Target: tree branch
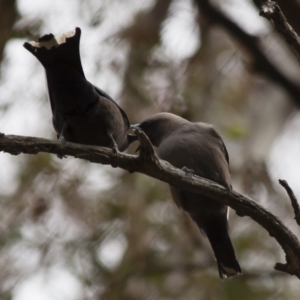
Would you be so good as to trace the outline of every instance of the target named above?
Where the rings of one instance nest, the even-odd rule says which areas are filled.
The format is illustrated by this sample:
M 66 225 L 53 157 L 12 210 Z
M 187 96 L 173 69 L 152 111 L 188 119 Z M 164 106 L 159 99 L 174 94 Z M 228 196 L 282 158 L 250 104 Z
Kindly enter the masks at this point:
M 300 38 L 287 21 L 279 6 L 276 2 L 268 0 L 261 0 L 260 13 L 260 15 L 268 19 L 273 24 L 275 28 L 278 32 L 293 49 L 296 53 L 298 57 L 299 60 L 300 56 Z
M 65 144 L 55 141 L 39 138 L 0 134 L 0 151 L 16 155 L 21 153 L 30 154 L 36 154 L 43 152 L 59 155 L 66 155 L 87 160 L 93 163 L 97 163 L 119 167 L 130 172 L 139 172 L 194 193 L 204 195 L 229 206 L 236 211 L 239 216 L 249 216 L 255 221 L 268 231 L 269 234 L 276 239 L 286 254 L 286 264 L 276 264 L 275 269 L 297 276 L 300 280 L 300 243 L 296 237 L 280 220 L 253 200 L 234 191 L 230 192 L 225 188 L 211 181 L 195 176 L 186 176 L 184 171 L 176 168 L 167 162 L 158 159 L 151 144 L 143 132 L 137 132 L 139 140 L 141 144 L 140 155 L 132 155 L 121 153 L 116 153 L 112 150 L 107 148 L 92 146 L 88 146 L 66 142 Z
M 299 226 L 300 226 L 300 207 L 298 203 L 297 199 L 293 191 L 290 187 L 286 180 L 279 180 L 279 182 L 285 189 L 288 194 L 289 197 L 291 201 L 292 206 L 294 210 L 295 216 L 295 218 L 294 218 Z
M 291 98 L 298 107 L 300 107 L 300 88 L 299 84 L 295 82 L 280 71 L 269 59 L 264 53 L 259 45 L 259 39 L 256 37 L 246 33 L 240 27 L 212 5 L 209 0 L 195 0 L 200 12 L 208 19 L 215 24 L 223 27 L 243 48 L 250 56 L 253 62 L 254 67 L 254 71 L 258 72 L 270 79 L 274 82 L 280 85 L 293 98 Z

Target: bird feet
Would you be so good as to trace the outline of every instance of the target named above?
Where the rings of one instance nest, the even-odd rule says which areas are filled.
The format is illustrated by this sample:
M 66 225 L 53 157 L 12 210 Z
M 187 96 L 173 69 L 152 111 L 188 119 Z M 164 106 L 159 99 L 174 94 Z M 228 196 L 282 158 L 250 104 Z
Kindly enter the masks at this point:
M 119 150 L 117 146 L 117 145 L 114 145 L 112 149 L 114 154 L 116 155 L 121 152 Z
M 232 191 L 232 185 L 227 183 L 226 183 L 225 187 L 229 193 L 230 192 Z
M 66 142 L 65 137 L 62 135 L 60 135 L 58 139 L 62 144 L 65 144 Z
M 181 169 L 185 172 L 185 174 L 190 177 L 191 177 L 195 175 L 195 174 L 194 170 L 190 169 L 185 166 Z
M 64 130 L 65 126 L 66 125 L 64 125 L 62 130 L 58 137 L 59 142 L 62 142 L 60 143 L 65 144 L 66 142 L 66 140 L 64 136 L 63 135 Z M 65 155 L 57 154 L 57 157 L 61 159 L 68 157 Z

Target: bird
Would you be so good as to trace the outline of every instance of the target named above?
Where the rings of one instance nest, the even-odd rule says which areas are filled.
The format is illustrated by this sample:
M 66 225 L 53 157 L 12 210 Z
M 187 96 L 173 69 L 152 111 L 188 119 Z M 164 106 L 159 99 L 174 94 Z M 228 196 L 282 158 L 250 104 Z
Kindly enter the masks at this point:
M 138 129 L 144 132 L 155 147 L 159 158 L 171 163 L 175 167 L 183 169 L 190 175 L 197 175 L 215 182 L 225 187 L 226 189 L 231 190 L 231 177 L 229 169 L 229 157 L 224 142 L 212 125 L 200 122 L 191 122 L 174 114 L 164 112 L 151 116 L 139 124 L 132 125 L 131 129 Z M 176 205 L 187 213 L 208 239 L 213 250 L 217 263 L 220 279 L 242 274 L 241 268 L 237 260 L 233 246 L 229 236 L 228 227 L 228 207 L 208 197 L 183 190 L 173 185 L 169 185 L 172 197 Z
M 81 62 L 80 53 L 80 45 L 81 29 L 77 27 L 72 31 L 55 37 L 52 33 L 41 36 L 36 43 L 35 41 L 26 42 L 22 45 L 39 60 L 45 70 L 51 109 L 53 126 L 57 134 L 58 139 L 63 142 L 67 141 L 87 145 L 92 145 L 112 148 L 116 151 L 123 151 L 128 147 L 130 143 L 136 140 L 136 137 L 128 132 L 130 125 L 129 119 L 124 111 L 109 95 L 99 88 L 92 84 L 86 79 Z

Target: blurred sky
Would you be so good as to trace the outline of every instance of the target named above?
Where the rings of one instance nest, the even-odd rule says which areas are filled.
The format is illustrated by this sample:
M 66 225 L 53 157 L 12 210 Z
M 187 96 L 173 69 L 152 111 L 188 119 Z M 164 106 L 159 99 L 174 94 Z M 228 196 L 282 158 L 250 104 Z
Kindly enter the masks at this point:
M 110 67 L 110 61 L 117 61 L 125 66 L 129 46 L 124 43 L 114 45 L 104 42 L 112 35 L 132 21 L 135 12 L 150 6 L 153 1 L 147 0 L 100 1 L 96 0 L 83 1 L 75 0 L 18 0 L 18 8 L 24 19 L 43 19 L 42 32 L 59 34 L 72 30 L 77 26 L 82 29 L 81 48 L 82 61 L 86 77 L 118 100 L 118 95 L 122 88 L 122 68 L 118 74 Z M 22 46 L 25 40 L 11 39 L 5 49 L 5 59 L 1 66 L 0 99 L 0 105 L 9 107 L 6 112 L 1 114 L 0 123 L 0 131 L 9 134 L 55 138 L 54 132 L 52 128 L 50 106 L 48 102 L 43 68 L 32 54 L 25 50 Z M 49 272 L 39 271 L 23 281 L 14 292 L 14 300 L 67 300 L 79 299 L 81 294 L 81 288 L 76 278 L 61 265 L 50 266 Z M 200 45 L 198 30 L 193 19 L 195 13 L 190 1 L 178 0 L 173 3 L 169 19 L 164 23 L 162 33 L 162 47 L 169 59 L 183 59 L 193 54 Z M 299 165 L 300 142 L 298 134 L 300 130 L 300 115 L 296 113 L 294 117 L 286 126 L 282 135 L 275 143 L 270 156 L 269 164 L 274 180 L 281 178 L 287 179 L 296 192 L 300 195 L 300 186 L 297 181 Z M 236 20 L 246 30 L 250 33 L 265 33 L 269 28 L 264 19 L 260 18 L 247 0 L 231 0 L 226 2 L 222 9 L 232 17 L 239 16 Z M 4 154 L 0 154 L 0 179 L 1 193 L 11 194 L 16 188 L 17 184 L 15 176 L 22 158 Z M 99 252 L 99 259 L 113 268 L 119 261 L 126 247 L 126 241 L 121 237 L 110 237 L 103 245 Z M 105 178 L 105 173 L 101 167 L 97 166 L 87 174 L 87 183 L 92 188 L 99 184 L 98 177 Z M 70 159 L 63 162 L 65 172 L 73 172 L 80 162 Z M 90 10 L 99 11 L 100 23 L 96 26 L 91 26 Z M 103 182 L 102 188 L 109 186 L 110 180 L 108 176 Z M 35 260 L 35 253 L 27 254 L 28 259 Z M 39 101 L 42 97 L 46 101 Z M 282 155 L 288 151 L 288 155 Z

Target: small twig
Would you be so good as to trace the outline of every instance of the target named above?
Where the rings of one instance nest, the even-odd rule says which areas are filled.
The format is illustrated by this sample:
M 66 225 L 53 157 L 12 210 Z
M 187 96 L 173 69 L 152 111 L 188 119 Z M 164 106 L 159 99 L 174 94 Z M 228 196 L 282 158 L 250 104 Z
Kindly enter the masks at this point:
M 138 129 L 135 129 L 134 132 L 137 136 L 140 143 L 139 150 L 139 156 L 142 160 L 146 161 L 150 162 L 149 161 L 159 164 L 159 159 L 157 155 L 151 142 L 147 136 L 144 132 Z
M 293 29 L 282 12 L 279 6 L 276 2 L 268 0 L 263 0 L 260 9 L 260 15 L 268 19 L 273 24 L 275 28 L 281 36 L 285 39 L 288 44 L 290 44 L 296 53 L 298 57 L 299 60 L 300 56 L 300 39 L 296 32 Z
M 275 270 L 286 273 L 291 274 L 292 274 L 292 272 L 288 264 L 276 263 L 274 267 Z
M 298 203 L 297 199 L 293 191 L 287 182 L 288 181 L 282 180 L 280 178 L 279 182 L 285 189 L 288 194 L 289 198 L 290 198 L 293 209 L 295 214 L 295 218 L 294 218 L 299 226 L 300 226 L 300 207 Z

